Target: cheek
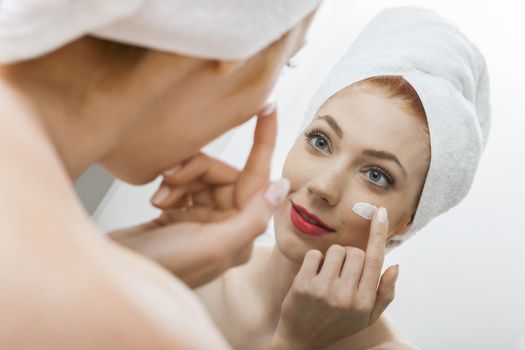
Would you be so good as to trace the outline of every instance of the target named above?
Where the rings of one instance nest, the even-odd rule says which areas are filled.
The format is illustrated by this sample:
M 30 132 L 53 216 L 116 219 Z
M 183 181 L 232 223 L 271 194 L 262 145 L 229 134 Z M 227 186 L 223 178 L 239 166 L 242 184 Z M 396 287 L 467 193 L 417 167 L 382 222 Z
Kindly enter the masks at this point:
M 390 221 L 389 233 L 391 233 L 402 219 L 408 204 L 404 197 L 407 193 L 394 193 L 390 192 L 382 193 L 378 193 L 370 189 L 358 176 L 353 180 L 348 182 L 342 200 L 338 205 L 337 212 L 337 216 L 341 225 L 341 229 L 333 243 L 345 246 L 353 246 L 365 250 L 367 246 L 370 230 L 371 221 L 356 214 L 353 210 L 354 205 L 359 202 L 369 203 L 377 207 L 384 207 L 388 210 Z
M 297 141 L 289 152 L 283 167 L 283 171 L 282 175 L 287 178 L 290 182 L 290 192 L 294 192 L 305 186 L 311 178 L 312 171 L 308 157 L 301 153 L 299 141 Z
M 397 194 L 386 200 L 384 206 L 387 208 L 389 217 L 389 234 L 395 234 L 406 231 L 409 227 L 407 227 L 416 208 L 415 204 L 419 195 L 418 193 L 413 193 L 409 191 L 405 191 L 405 192 Z
M 252 63 L 250 71 L 254 79 L 249 83 L 245 81 L 244 86 L 248 87 L 250 91 L 258 91 L 260 95 L 266 96 L 270 94 L 287 60 L 287 53 L 285 49 L 282 45 L 275 45 L 260 53 Z
M 370 221 L 359 216 L 352 210 L 356 202 L 365 202 L 377 205 L 379 204 L 371 198 L 370 194 L 354 186 L 352 191 L 344 201 L 344 203 L 340 203 L 338 210 L 339 219 L 342 224 L 337 236 L 335 244 L 339 244 L 343 246 L 351 246 L 366 250 L 366 246 L 368 241 L 370 226 Z
M 392 234 L 406 224 L 411 212 L 410 209 L 410 202 L 406 193 L 402 193 L 379 195 L 363 190 L 360 191 L 354 187 L 352 198 L 346 206 L 347 210 L 340 216 L 345 219 L 344 232 L 344 237 L 341 242 L 366 250 L 369 234 L 371 221 L 363 218 L 354 213 L 352 209 L 354 204 L 358 202 L 364 202 L 369 203 L 377 207 L 385 207 L 388 212 L 390 224 L 388 234 Z

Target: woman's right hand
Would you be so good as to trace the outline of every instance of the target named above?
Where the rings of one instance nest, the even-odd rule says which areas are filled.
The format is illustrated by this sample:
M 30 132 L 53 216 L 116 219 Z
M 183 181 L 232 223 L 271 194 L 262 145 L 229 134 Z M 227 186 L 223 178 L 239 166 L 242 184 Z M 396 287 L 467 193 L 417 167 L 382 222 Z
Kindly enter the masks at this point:
M 300 270 L 294 281 L 292 286 L 282 305 L 281 317 L 270 349 L 323 349 L 340 340 L 363 330 L 375 322 L 394 298 L 395 284 L 398 273 L 398 266 L 391 266 L 381 275 L 388 229 L 388 221 L 386 209 L 382 208 L 375 213 L 372 221 L 366 254 L 361 249 L 334 245 L 329 248 L 324 259 L 322 253 L 316 249 L 307 252 Z

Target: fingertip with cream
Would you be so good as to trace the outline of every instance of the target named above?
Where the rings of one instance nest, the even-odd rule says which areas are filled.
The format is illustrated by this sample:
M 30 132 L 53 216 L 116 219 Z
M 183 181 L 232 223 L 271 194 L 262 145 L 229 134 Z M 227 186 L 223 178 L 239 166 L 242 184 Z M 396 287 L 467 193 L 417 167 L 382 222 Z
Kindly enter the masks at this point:
M 385 224 L 388 220 L 388 213 L 386 208 L 382 207 L 377 210 L 377 219 L 379 223 Z
M 359 202 L 355 203 L 352 209 L 353 212 L 364 219 L 371 220 L 374 214 L 377 210 L 378 208 L 375 206 L 369 203 L 363 202 Z

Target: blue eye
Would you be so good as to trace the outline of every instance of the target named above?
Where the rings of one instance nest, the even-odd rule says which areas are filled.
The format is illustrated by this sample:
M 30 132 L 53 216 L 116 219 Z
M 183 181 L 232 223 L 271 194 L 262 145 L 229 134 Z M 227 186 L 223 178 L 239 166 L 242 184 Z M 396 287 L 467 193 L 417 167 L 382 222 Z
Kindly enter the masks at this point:
M 311 146 L 320 151 L 324 153 L 331 153 L 330 144 L 329 138 L 326 136 L 321 132 L 317 130 L 313 130 L 311 131 L 306 131 L 304 135 L 307 141 Z
M 371 182 L 375 185 L 385 188 L 387 188 L 393 185 L 395 181 L 394 180 L 392 176 L 385 170 L 381 168 L 375 167 L 365 171 L 367 178 L 367 180 Z

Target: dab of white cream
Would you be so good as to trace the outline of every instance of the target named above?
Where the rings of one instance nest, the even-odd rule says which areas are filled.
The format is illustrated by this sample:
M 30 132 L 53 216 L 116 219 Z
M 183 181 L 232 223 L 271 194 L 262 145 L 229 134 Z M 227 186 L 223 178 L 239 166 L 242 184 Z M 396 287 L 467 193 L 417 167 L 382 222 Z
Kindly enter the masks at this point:
M 361 202 L 357 202 L 352 208 L 353 212 L 362 217 L 368 220 L 372 219 L 373 215 L 378 208 L 368 203 Z

